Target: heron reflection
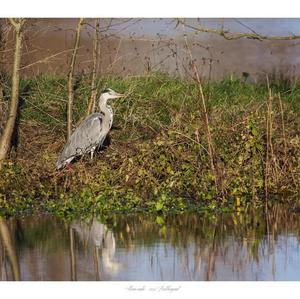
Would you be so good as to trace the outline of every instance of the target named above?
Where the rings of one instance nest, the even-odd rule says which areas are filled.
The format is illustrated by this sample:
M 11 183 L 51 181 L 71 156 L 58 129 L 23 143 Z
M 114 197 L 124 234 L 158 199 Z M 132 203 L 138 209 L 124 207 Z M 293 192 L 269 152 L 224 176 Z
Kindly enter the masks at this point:
M 94 261 L 96 276 L 96 280 L 100 280 L 102 271 L 111 275 L 116 275 L 121 268 L 121 264 L 115 260 L 116 244 L 115 238 L 113 233 L 106 225 L 95 219 L 94 219 L 89 223 L 78 221 L 73 221 L 70 226 L 70 230 L 74 239 L 74 235 L 86 248 L 93 248 Z M 76 271 L 76 261 L 72 260 L 72 252 L 71 254 L 71 264 L 75 263 L 74 264 L 72 272 Z M 76 278 L 76 274 L 72 273 L 72 279 Z

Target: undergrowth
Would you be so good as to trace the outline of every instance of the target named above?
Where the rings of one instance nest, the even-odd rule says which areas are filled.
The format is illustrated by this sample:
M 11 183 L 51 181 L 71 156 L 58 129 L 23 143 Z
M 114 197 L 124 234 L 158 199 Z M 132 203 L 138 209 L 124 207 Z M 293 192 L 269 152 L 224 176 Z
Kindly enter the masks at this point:
M 218 82 L 204 83 L 204 93 L 206 98 L 213 144 L 215 150 L 214 157 L 220 184 L 217 189 L 213 172 L 210 167 L 202 109 L 197 93 L 197 85 L 192 81 L 179 79 L 160 74 L 143 77 L 105 77 L 98 80 L 99 90 L 109 87 L 119 92 L 126 93 L 126 98 L 111 102 L 115 114 L 110 146 L 99 152 L 93 161 L 86 157 L 73 164 L 72 169 L 55 172 L 55 161 L 65 142 L 65 111 L 67 96 L 66 79 L 53 76 L 42 76 L 30 79 L 21 79 L 21 102 L 18 147 L 13 151 L 0 176 L 0 214 L 12 215 L 37 209 L 65 217 L 87 213 L 102 213 L 144 211 L 160 213 L 172 211 L 178 212 L 190 209 L 243 209 L 245 205 L 260 206 L 265 203 L 265 189 L 267 184 L 270 201 L 295 202 L 300 190 L 300 158 L 299 115 L 300 85 L 281 86 L 279 82 L 271 82 L 273 97 L 271 113 L 267 113 L 268 90 L 266 84 L 251 84 L 232 77 Z M 75 89 L 74 123 L 78 122 L 85 116 L 90 92 L 90 80 L 85 77 L 79 77 Z M 271 144 L 272 148 L 270 162 L 266 166 L 267 136 L 266 124 L 268 116 L 272 124 Z M 9 88 L 6 88 L 5 99 L 9 99 Z

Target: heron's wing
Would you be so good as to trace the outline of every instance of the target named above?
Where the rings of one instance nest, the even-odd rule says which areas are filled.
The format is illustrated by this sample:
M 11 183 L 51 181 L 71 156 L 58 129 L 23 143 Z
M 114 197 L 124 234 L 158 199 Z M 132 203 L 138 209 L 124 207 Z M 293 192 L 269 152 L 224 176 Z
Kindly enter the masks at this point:
M 59 159 L 60 160 L 64 161 L 68 158 L 83 154 L 90 151 L 94 147 L 98 145 L 104 133 L 102 129 L 103 118 L 102 114 L 94 113 L 87 117 L 76 129 L 72 134 L 69 140 L 66 144 L 62 153 Z

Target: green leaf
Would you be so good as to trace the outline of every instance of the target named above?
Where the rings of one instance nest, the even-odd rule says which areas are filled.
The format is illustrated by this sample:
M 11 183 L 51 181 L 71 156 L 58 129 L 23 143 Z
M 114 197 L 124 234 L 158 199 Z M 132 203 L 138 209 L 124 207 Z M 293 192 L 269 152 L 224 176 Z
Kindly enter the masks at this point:
M 263 151 L 263 145 L 261 144 L 256 144 L 255 146 L 259 151 Z
M 161 211 L 163 208 L 163 203 L 161 202 L 157 202 L 155 206 L 156 210 L 157 211 Z
M 255 136 L 258 134 L 257 129 L 253 127 L 252 126 L 251 131 L 252 135 Z
M 156 218 L 156 222 L 159 226 L 163 226 L 165 223 L 164 219 L 162 218 L 164 217 L 158 216 Z

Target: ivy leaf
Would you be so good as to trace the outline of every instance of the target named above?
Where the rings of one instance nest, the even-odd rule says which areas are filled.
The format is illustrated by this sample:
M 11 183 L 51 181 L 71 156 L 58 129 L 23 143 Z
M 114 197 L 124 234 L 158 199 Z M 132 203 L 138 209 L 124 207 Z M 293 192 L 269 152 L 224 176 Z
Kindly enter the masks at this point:
M 161 211 L 163 208 L 163 203 L 161 202 L 157 202 L 155 206 L 156 210 L 157 211 Z
M 256 144 L 255 146 L 259 151 L 263 151 L 263 145 L 261 144 Z
M 258 134 L 258 132 L 256 128 L 252 127 L 251 130 L 251 132 L 253 136 L 257 136 Z

